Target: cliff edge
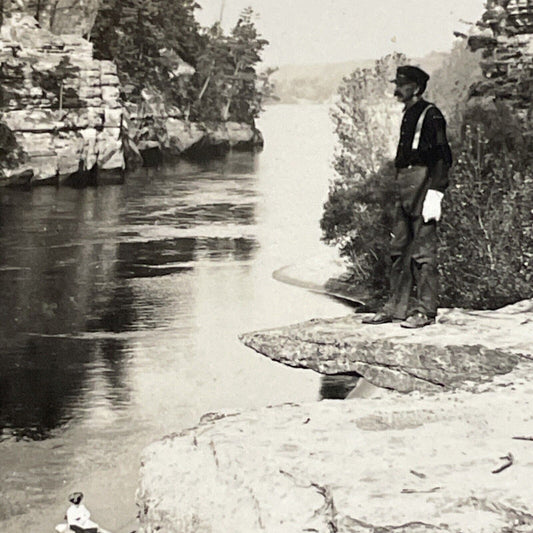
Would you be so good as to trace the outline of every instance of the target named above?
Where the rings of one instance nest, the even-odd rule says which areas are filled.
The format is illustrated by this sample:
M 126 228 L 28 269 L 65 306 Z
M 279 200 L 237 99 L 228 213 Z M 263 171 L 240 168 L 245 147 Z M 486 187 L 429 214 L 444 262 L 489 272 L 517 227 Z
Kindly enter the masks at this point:
M 529 486 L 533 470 L 533 385 L 529 382 L 533 369 L 533 301 L 529 300 L 495 311 L 473 312 L 455 310 L 443 311 L 437 324 L 417 331 L 402 330 L 398 324 L 362 326 L 360 314 L 325 320 L 318 319 L 296 325 L 243 335 L 242 341 L 273 360 L 326 373 L 356 371 L 381 388 L 373 397 L 354 401 L 325 401 L 301 405 L 285 405 L 244 413 L 218 413 L 204 416 L 198 426 L 158 441 L 144 451 L 138 494 L 140 532 L 258 532 L 429 533 L 529 532 L 533 530 L 533 497 Z

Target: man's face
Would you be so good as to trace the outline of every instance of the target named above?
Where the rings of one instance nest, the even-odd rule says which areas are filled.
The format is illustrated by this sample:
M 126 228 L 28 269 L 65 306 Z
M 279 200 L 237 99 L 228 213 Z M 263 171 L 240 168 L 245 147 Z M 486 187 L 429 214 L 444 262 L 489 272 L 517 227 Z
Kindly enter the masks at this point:
M 418 85 L 414 82 L 403 82 L 397 83 L 395 88 L 394 95 L 398 101 L 405 104 L 413 99 L 418 93 Z

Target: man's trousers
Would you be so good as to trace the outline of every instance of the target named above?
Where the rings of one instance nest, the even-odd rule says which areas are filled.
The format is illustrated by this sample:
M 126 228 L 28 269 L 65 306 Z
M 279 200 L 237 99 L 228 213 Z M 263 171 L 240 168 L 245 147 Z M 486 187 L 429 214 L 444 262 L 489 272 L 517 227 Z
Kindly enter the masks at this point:
M 426 169 L 421 166 L 413 169 L 402 169 L 398 171 L 397 182 L 398 186 L 391 243 L 390 297 L 384 309 L 389 314 L 401 320 L 418 311 L 435 318 L 437 311 L 438 277 L 437 264 L 437 224 L 434 219 L 425 224 L 421 215 L 423 202 L 427 191 Z M 410 299 L 415 288 L 413 301 Z

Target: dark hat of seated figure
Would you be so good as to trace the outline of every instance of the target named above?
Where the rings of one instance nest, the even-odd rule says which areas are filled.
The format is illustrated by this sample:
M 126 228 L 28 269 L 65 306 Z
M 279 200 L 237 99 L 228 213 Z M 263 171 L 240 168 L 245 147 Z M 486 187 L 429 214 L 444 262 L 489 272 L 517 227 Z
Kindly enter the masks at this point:
M 75 492 L 71 494 L 70 494 L 68 498 L 69 501 L 74 504 L 79 504 L 83 498 L 83 493 L 79 492 Z
M 405 65 L 397 68 L 396 74 L 396 78 L 390 81 L 397 84 L 413 83 L 413 82 L 421 86 L 425 86 L 430 77 L 428 74 L 418 67 L 409 65 Z

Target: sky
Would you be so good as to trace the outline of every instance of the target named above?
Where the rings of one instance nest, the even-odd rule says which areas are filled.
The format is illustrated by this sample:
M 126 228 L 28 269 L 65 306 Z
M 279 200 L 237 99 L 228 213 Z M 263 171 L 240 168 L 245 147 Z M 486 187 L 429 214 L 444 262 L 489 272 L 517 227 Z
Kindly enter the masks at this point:
M 456 30 L 464 32 L 469 28 L 461 20 L 473 22 L 478 20 L 483 11 L 484 0 L 197 0 L 203 9 L 196 11 L 197 18 L 202 25 L 210 25 L 219 19 L 223 2 L 223 25 L 226 29 L 234 26 L 242 9 L 251 6 L 258 15 L 256 23 L 261 35 L 271 43 L 263 54 L 264 62 L 271 67 L 289 64 L 334 63 L 363 59 L 376 59 L 394 51 L 403 52 L 409 57 L 421 57 L 432 51 L 446 51 L 451 48 Z

